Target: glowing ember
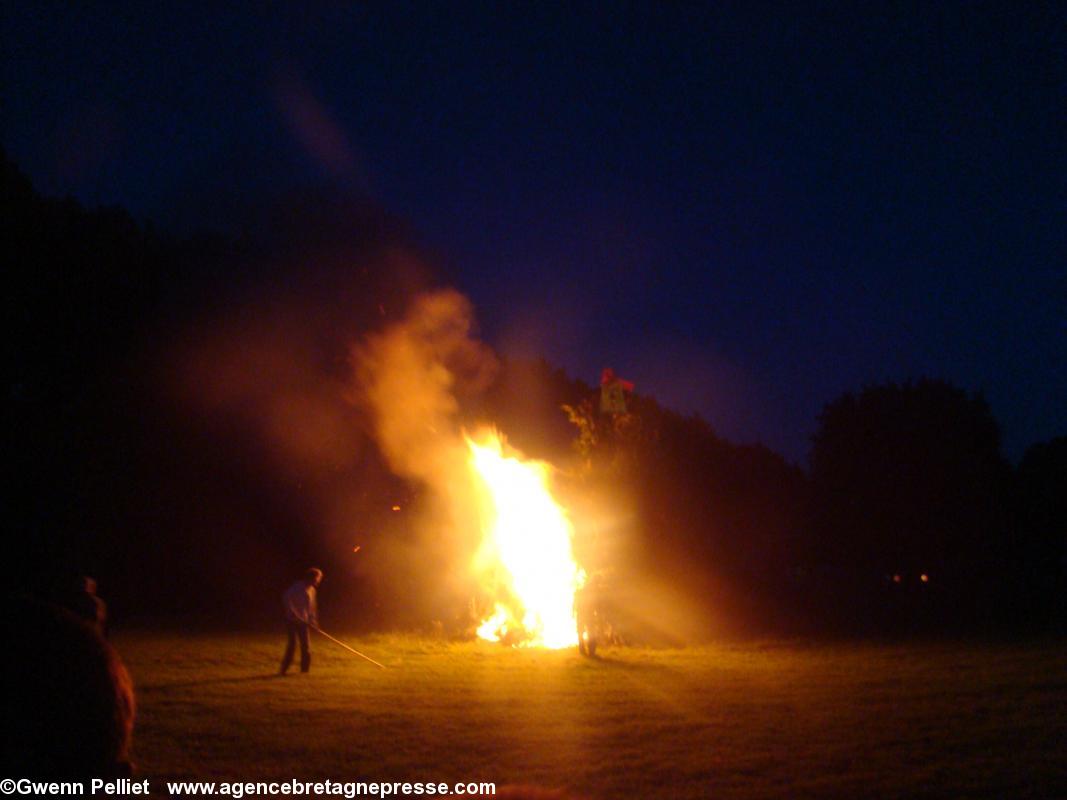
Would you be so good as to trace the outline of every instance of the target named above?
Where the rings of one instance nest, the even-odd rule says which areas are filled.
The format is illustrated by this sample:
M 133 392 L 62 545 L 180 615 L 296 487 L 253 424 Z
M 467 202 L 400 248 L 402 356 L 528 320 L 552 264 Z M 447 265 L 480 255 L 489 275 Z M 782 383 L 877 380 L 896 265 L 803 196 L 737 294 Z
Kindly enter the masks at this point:
M 580 582 L 580 572 L 572 557 L 572 527 L 563 508 L 556 503 L 548 488 L 548 468 L 546 464 L 503 455 L 501 439 L 494 433 L 487 433 L 481 445 L 468 438 L 470 465 L 475 475 L 481 516 L 483 539 L 475 560 L 475 570 L 494 594 L 495 609 L 478 629 L 478 635 L 484 639 L 521 645 L 560 648 L 577 644 L 573 605 L 574 593 Z

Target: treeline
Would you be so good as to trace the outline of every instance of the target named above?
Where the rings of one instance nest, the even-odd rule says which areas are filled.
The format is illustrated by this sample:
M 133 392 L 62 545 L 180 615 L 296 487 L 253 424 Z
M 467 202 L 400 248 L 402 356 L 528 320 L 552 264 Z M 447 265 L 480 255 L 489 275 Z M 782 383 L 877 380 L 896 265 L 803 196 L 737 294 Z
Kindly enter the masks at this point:
M 643 579 L 673 586 L 697 604 L 706 631 L 810 633 L 899 633 L 1050 630 L 1067 621 L 1067 436 L 1030 447 L 1016 469 L 1003 456 L 998 427 L 985 400 L 936 379 L 868 387 L 827 403 L 820 416 L 806 472 L 763 446 L 739 446 L 719 438 L 705 421 L 661 408 L 652 398 L 636 395 L 623 416 L 600 413 L 598 390 L 542 365 L 510 365 L 498 391 L 495 415 L 528 451 L 550 437 L 544 423 L 552 405 L 570 404 L 573 425 L 553 432 L 554 449 L 543 454 L 563 464 L 567 444 L 582 466 L 578 497 L 591 491 L 615 503 L 622 522 L 609 556 L 591 560 L 621 592 Z M 631 601 L 621 624 L 654 638 L 675 638 L 678 625 L 657 607 L 645 609 L 639 596 Z M 507 389 L 508 385 L 551 387 L 534 394 Z
M 357 533 L 323 524 L 322 498 L 327 495 L 364 529 L 417 546 L 406 511 L 420 504 L 420 489 L 392 476 L 345 395 L 349 342 L 398 315 L 414 292 L 448 281 L 446 265 L 427 266 L 403 225 L 369 204 L 318 192 L 285 199 L 237 235 L 177 241 L 138 224 L 120 209 L 88 211 L 72 201 L 43 199 L 5 157 L 0 199 L 11 286 L 6 302 L 10 364 L 5 410 L 13 489 L 4 563 L 14 566 L 14 585 L 38 590 L 79 573 L 95 574 L 120 619 L 185 614 L 222 625 L 274 619 L 277 588 L 312 561 L 337 578 L 323 586 L 324 598 L 364 626 L 427 625 L 435 613 L 435 597 L 388 574 L 368 575 L 353 565 Z M 581 562 L 605 578 L 619 631 L 631 637 L 669 640 L 719 632 L 872 633 L 1048 630 L 1066 621 L 1067 438 L 1033 446 L 1014 469 L 1002 454 L 997 426 L 984 399 L 937 380 L 868 387 L 830 402 L 822 411 L 806 471 L 762 446 L 732 445 L 699 418 L 680 415 L 637 393 L 624 414 L 601 414 L 598 389 L 544 363 L 504 363 L 488 393 L 467 403 L 470 419 L 492 419 L 519 449 L 560 465 L 559 490 L 575 513 Z M 220 324 L 242 332 L 231 350 L 203 348 L 225 379 L 225 364 L 240 362 L 261 382 L 221 379 L 198 396 L 195 414 L 173 390 L 174 339 L 210 338 Z M 288 430 L 299 412 L 331 421 L 296 440 L 288 471 L 277 468 L 277 442 L 263 437 L 261 420 Z M 265 396 L 272 381 L 285 386 L 286 406 Z
M 582 485 L 619 500 L 630 530 L 625 555 L 599 564 L 622 593 L 643 575 L 682 589 L 681 595 L 697 601 L 707 631 L 743 632 L 899 634 L 1034 631 L 1062 628 L 1067 618 L 1067 436 L 1032 446 L 1014 469 L 1002 454 L 998 427 L 985 400 L 937 379 L 873 386 L 840 397 L 824 406 L 812 444 L 807 472 L 762 446 L 739 446 L 720 439 L 705 421 L 663 409 L 651 398 L 636 395 L 625 415 L 601 414 L 596 391 L 542 365 L 541 384 L 557 383 L 555 397 L 572 397 L 573 443 L 586 465 Z M 647 610 L 636 597 L 622 616 L 622 625 L 642 629 L 643 635 L 671 639 L 677 626 L 659 609 Z M 529 423 L 516 420 L 513 429 L 524 430 Z
M 344 396 L 349 342 L 403 308 L 409 297 L 431 283 L 422 260 L 390 257 L 410 239 L 402 224 L 363 199 L 322 190 L 262 202 L 228 232 L 177 240 L 138 223 L 121 209 L 86 210 L 74 200 L 41 197 L 14 164 L 0 151 L 0 224 L 10 286 L 5 296 L 9 356 L 4 418 L 11 483 L 2 558 L 12 568 L 11 588 L 60 595 L 79 574 L 95 576 L 117 619 L 174 617 L 221 625 L 274 620 L 277 591 L 310 562 L 341 572 L 336 546 L 320 537 L 317 501 L 307 490 L 325 482 L 321 472 L 303 477 L 279 473 L 253 412 L 265 415 L 263 387 L 278 378 L 284 394 L 336 388 L 334 405 L 323 410 L 336 416 L 348 412 Z M 355 509 L 373 524 L 389 524 L 388 501 L 405 492 L 372 448 L 362 447 L 327 478 L 361 486 Z M 278 372 L 277 351 L 309 365 L 303 374 Z M 214 393 L 228 390 L 248 414 L 213 405 Z M 260 383 L 241 385 L 224 374 L 237 363 Z M 201 375 L 190 366 L 189 351 L 209 361 Z M 236 332 L 228 352 L 215 345 Z M 351 270 L 353 264 L 374 263 L 376 267 Z

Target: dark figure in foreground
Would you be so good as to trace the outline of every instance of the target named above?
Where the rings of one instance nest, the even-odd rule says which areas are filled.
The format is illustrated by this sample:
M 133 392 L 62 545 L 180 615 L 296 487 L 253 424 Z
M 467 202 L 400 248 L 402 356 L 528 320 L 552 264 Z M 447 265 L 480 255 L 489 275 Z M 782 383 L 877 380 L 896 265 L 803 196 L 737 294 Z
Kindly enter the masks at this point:
M 296 582 L 285 591 L 282 598 L 288 637 L 287 646 L 280 667 L 279 674 L 285 675 L 291 665 L 297 641 L 299 641 L 301 653 L 301 672 L 309 672 L 311 660 L 310 641 L 310 627 L 318 627 L 316 589 L 321 583 L 323 576 L 322 571 L 316 568 L 310 568 L 302 579 Z
M 0 703 L 5 710 L 5 722 L 0 728 L 0 777 L 81 780 L 94 777 L 113 779 L 131 775 L 128 757 L 134 714 L 134 698 L 131 680 L 119 656 L 94 628 L 63 609 L 16 596 L 5 603 L 6 612 L 0 620 L 0 637 L 18 649 L 13 657 L 5 658 L 0 669 Z
M 62 602 L 63 607 L 70 611 L 76 616 L 87 623 L 103 636 L 107 636 L 107 605 L 97 594 L 97 583 L 92 577 L 84 576 L 79 576 L 73 583 L 70 591 L 64 598 Z

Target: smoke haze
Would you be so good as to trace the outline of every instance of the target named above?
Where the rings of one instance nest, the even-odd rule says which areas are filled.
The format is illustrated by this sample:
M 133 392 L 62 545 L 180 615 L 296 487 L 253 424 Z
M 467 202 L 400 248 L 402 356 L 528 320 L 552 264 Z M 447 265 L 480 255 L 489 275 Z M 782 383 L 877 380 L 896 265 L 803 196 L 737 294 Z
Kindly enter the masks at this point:
M 499 364 L 491 349 L 474 336 L 473 308 L 467 298 L 453 290 L 441 290 L 416 296 L 403 319 L 359 342 L 352 350 L 353 382 L 352 399 L 367 413 L 376 442 L 394 473 L 417 484 L 423 490 L 416 506 L 408 511 L 411 522 L 406 535 L 379 538 L 376 558 L 386 573 L 412 587 L 407 597 L 406 614 L 417 620 L 439 619 L 450 625 L 463 626 L 471 593 L 469 563 L 479 539 L 467 465 L 468 453 L 462 432 L 470 414 L 466 407 L 491 384 Z
M 395 473 L 439 488 L 450 483 L 448 470 L 455 468 L 456 451 L 463 452 L 459 398 L 477 395 L 489 386 L 499 365 L 490 348 L 472 336 L 473 312 L 470 302 L 455 290 L 441 290 L 416 297 L 404 319 L 355 347 L 352 358 L 356 377 L 355 397 L 369 408 L 377 441 Z

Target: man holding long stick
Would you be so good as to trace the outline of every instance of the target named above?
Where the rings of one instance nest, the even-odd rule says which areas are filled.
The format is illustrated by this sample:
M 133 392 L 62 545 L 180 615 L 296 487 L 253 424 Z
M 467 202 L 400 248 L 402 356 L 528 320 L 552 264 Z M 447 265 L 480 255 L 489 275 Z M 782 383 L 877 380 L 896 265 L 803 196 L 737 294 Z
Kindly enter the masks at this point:
M 280 666 L 279 675 L 285 675 L 292 662 L 297 641 L 299 641 L 301 653 L 301 673 L 309 672 L 311 662 L 310 641 L 310 627 L 318 627 L 316 591 L 323 578 L 322 570 L 315 568 L 310 568 L 302 579 L 291 585 L 282 596 L 288 637 L 287 646 Z

